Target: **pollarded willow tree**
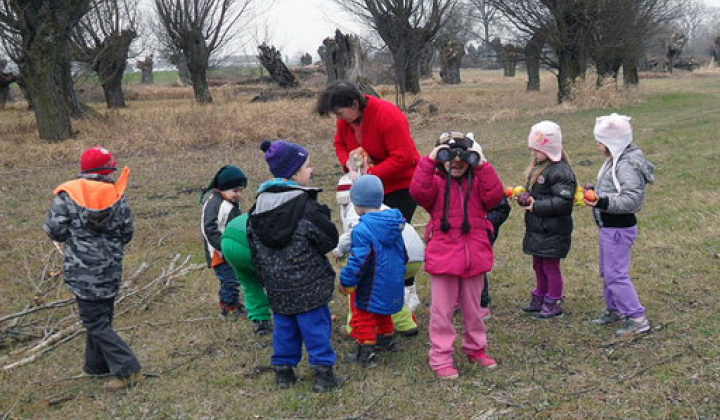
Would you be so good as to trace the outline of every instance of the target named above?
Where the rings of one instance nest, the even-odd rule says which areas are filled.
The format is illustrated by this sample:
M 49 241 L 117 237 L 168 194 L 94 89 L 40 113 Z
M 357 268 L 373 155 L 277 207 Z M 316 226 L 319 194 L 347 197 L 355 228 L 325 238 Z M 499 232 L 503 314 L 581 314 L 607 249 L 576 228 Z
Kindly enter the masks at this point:
M 595 61 L 601 64 L 605 76 L 608 68 L 620 68 L 616 63 L 621 62 L 628 75 L 637 74 L 636 61 L 646 36 L 657 25 L 673 16 L 682 0 L 636 0 L 631 2 L 623 0 L 487 0 L 502 11 L 505 17 L 534 44 L 530 50 L 536 52 L 546 45 L 553 51 L 552 57 L 544 57 L 548 66 L 557 69 L 558 101 L 562 102 L 571 98 L 574 82 L 585 73 L 590 62 Z
M 139 0 L 92 0 L 91 9 L 81 20 L 72 32 L 70 44 L 73 58 L 78 61 L 87 63 L 97 75 L 104 92 L 106 103 L 108 108 L 126 107 L 122 86 L 122 80 L 126 65 L 131 44 L 138 35 L 138 23 L 137 18 Z
M 437 33 L 445 22 L 447 14 L 454 6 L 457 0 L 335 0 L 335 2 L 349 12 L 358 17 L 368 26 L 378 34 L 391 52 L 396 80 L 400 94 L 410 93 L 415 94 L 421 92 L 420 81 L 420 62 L 426 47 L 432 43 Z
M 18 65 L 24 89 L 35 114 L 39 137 L 46 141 L 57 142 L 72 138 L 75 134 L 70 118 L 83 116 L 83 108 L 77 99 L 73 86 L 69 45 L 70 32 L 79 21 L 89 10 L 91 0 L 1 0 L 0 5 L 0 36 L 13 59 Z
M 251 18 L 253 14 L 253 6 L 260 0 L 154 0 L 155 7 L 158 17 L 171 48 L 180 51 L 186 61 L 194 92 L 196 102 L 203 103 L 211 103 L 212 99 L 207 80 L 207 72 L 212 54 L 221 49 L 236 35 L 243 25 L 243 19 Z

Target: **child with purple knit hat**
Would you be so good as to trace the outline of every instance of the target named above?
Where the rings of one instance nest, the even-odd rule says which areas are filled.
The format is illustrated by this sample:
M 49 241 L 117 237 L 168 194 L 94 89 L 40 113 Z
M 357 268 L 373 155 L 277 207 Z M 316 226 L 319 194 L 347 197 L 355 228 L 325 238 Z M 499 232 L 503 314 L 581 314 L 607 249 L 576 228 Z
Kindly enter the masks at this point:
M 328 304 L 334 295 L 335 271 L 325 254 L 332 250 L 338 242 L 338 231 L 331 219 L 330 208 L 317 202 L 320 189 L 308 186 L 312 176 L 308 150 L 299 145 L 285 140 L 263 141 L 261 147 L 270 170 L 275 178 L 265 182 L 259 188 L 255 205 L 251 207 L 247 231 L 258 278 L 265 288 L 273 314 L 273 352 L 271 363 L 276 373 L 276 382 L 279 389 L 290 388 L 298 380 L 294 370 L 301 360 L 303 344 L 307 350 L 309 362 L 315 374 L 314 392 L 325 392 L 341 386 L 342 381 L 333 371 L 337 356 L 331 345 L 332 319 Z

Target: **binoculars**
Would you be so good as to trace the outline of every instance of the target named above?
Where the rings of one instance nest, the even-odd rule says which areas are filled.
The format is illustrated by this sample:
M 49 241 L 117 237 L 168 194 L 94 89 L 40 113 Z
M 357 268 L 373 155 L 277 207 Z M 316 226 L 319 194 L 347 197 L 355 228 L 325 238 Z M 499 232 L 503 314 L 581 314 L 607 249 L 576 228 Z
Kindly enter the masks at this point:
M 473 150 L 469 150 L 473 145 L 473 140 L 458 132 L 452 132 L 446 136 L 442 136 L 439 140 L 438 144 L 445 144 L 450 147 L 438 150 L 436 158 L 439 162 L 447 162 L 458 157 L 472 166 L 476 166 L 480 161 L 480 154 Z

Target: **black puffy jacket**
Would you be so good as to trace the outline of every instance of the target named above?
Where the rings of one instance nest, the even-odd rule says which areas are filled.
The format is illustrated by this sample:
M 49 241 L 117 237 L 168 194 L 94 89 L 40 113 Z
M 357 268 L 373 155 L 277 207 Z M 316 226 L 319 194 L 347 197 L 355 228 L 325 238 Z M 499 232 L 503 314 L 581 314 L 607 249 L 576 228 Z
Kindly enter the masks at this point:
M 525 234 L 523 242 L 523 251 L 527 254 L 540 257 L 551 258 L 565 258 L 569 252 L 571 245 L 571 236 L 573 228 L 572 212 L 573 208 L 573 199 L 577 186 L 576 178 L 570 166 L 565 161 L 560 161 L 545 168 L 529 191 L 534 199 L 533 211 L 525 211 Z
M 328 303 L 332 299 L 336 273 L 325 254 L 334 248 L 338 242 L 338 231 L 331 219 L 330 208 L 317 202 L 318 189 L 298 186 L 280 182 L 274 183 L 270 182 L 262 185 L 256 204 L 250 211 L 248 226 L 248 237 L 251 247 L 253 260 L 259 279 L 264 286 L 273 312 L 289 315 L 310 311 Z

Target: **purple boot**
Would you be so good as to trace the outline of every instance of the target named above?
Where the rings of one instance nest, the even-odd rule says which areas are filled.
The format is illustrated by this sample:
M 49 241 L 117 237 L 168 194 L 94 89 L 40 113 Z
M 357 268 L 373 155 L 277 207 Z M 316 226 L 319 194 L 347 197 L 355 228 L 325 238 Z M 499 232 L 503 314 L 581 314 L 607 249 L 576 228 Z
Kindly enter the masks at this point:
M 529 305 L 521 308 L 522 311 L 527 312 L 539 312 L 542 310 L 544 297 L 543 296 L 539 296 L 531 293 L 531 297 L 532 297 L 531 301 Z
M 562 301 L 561 299 L 553 299 L 545 298 L 542 307 L 541 311 L 533 316 L 538 319 L 545 319 L 562 316 L 564 312 L 561 305 Z

